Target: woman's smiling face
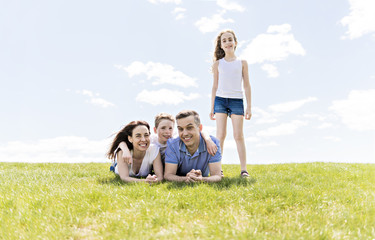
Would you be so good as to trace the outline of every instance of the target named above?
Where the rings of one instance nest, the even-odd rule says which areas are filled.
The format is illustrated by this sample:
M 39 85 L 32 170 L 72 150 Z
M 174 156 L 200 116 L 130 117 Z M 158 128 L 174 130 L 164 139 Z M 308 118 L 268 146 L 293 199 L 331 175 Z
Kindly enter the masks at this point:
M 130 137 L 129 135 L 129 140 L 133 145 L 134 150 L 141 151 L 146 151 L 148 148 L 150 144 L 150 133 L 147 127 L 143 125 L 139 125 L 133 129 L 132 136 Z

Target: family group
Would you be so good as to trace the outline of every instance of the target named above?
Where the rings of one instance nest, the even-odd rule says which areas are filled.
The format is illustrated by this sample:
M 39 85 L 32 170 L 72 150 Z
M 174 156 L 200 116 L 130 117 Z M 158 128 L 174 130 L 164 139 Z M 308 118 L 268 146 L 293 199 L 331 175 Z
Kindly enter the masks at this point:
M 155 135 L 151 135 L 150 125 L 144 121 L 132 121 L 116 134 L 107 154 L 108 158 L 113 160 L 110 170 L 118 174 L 123 181 L 128 182 L 144 181 L 150 183 L 155 183 L 165 180 L 183 182 L 220 182 L 224 174 L 221 167 L 221 161 L 227 129 L 227 118 L 230 117 L 232 121 L 233 131 L 241 166 L 241 177 L 249 177 L 246 167 L 246 149 L 243 130 L 243 121 L 251 119 L 251 89 L 249 81 L 247 61 L 236 58 L 235 51 L 238 43 L 235 34 L 232 30 L 224 30 L 217 37 L 215 43 L 214 62 L 212 67 L 213 79 L 210 119 L 216 121 L 216 138 L 202 131 L 202 126 L 199 115 L 196 111 L 186 110 L 179 112 L 175 117 L 166 113 L 160 113 L 155 117 L 154 130 Z M 177 124 L 178 136 L 173 137 L 174 124 Z M 243 91 L 246 97 L 246 109 L 244 106 Z

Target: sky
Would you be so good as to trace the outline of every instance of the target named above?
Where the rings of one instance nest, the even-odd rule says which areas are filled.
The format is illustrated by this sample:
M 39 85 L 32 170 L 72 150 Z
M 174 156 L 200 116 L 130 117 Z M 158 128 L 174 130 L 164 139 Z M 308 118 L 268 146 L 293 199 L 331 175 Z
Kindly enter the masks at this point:
M 238 39 L 236 57 L 247 60 L 249 67 L 249 76 L 252 92 L 252 120 L 243 122 L 248 164 L 326 162 L 375 163 L 375 0 L 332 0 L 328 1 L 270 0 L 263 1 L 231 0 L 125 0 L 96 1 L 0 0 L 0 162 L 110 162 L 105 156 L 114 134 L 132 120 L 146 120 L 153 128 L 154 116 L 161 111 L 175 115 L 183 109 L 195 109 L 200 115 L 204 130 L 215 136 L 215 122 L 209 119 L 211 90 L 213 79 L 210 69 L 213 61 L 214 40 L 222 29 L 233 29 Z M 222 163 L 227 164 L 239 164 L 230 118 Z

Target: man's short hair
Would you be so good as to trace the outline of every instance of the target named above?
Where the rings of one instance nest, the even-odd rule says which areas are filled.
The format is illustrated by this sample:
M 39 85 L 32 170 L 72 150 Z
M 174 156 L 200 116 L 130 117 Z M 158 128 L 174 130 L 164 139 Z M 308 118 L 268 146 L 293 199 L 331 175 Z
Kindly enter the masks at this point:
M 173 124 L 175 123 L 175 119 L 173 115 L 166 113 L 160 113 L 155 116 L 155 128 L 158 128 L 159 125 L 162 120 L 169 120 L 173 122 Z
M 184 110 L 180 112 L 176 115 L 176 120 L 177 120 L 191 116 L 194 116 L 194 121 L 198 128 L 200 125 L 201 124 L 199 115 L 196 111 L 192 110 Z

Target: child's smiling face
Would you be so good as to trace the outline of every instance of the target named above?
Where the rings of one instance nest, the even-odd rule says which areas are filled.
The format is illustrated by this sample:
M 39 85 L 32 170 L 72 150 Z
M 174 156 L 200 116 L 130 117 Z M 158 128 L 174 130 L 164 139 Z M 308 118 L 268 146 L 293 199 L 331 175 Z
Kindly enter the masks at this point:
M 163 119 L 159 124 L 157 128 L 154 128 L 155 133 L 158 135 L 158 139 L 159 143 L 164 144 L 166 143 L 168 139 L 172 137 L 173 135 L 174 122 L 171 121 L 167 119 Z
M 222 34 L 221 39 L 221 48 L 226 52 L 234 51 L 237 44 L 235 41 L 233 34 L 229 32 L 226 32 Z

